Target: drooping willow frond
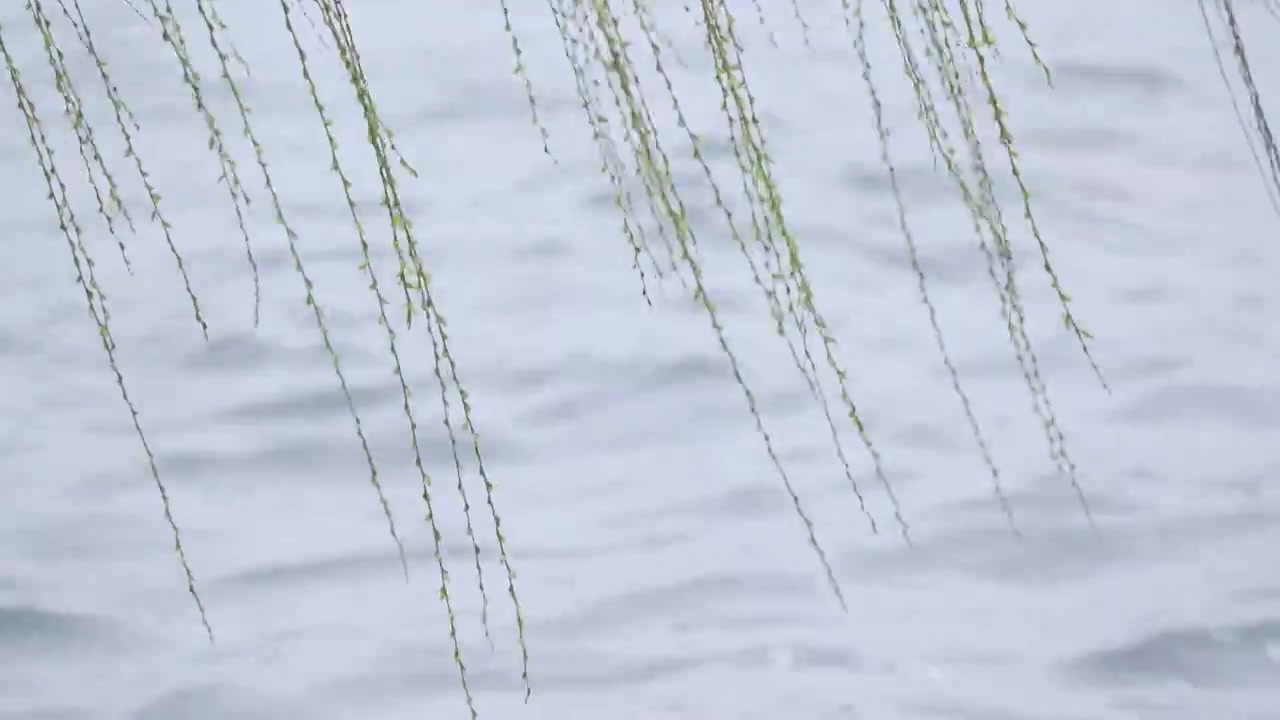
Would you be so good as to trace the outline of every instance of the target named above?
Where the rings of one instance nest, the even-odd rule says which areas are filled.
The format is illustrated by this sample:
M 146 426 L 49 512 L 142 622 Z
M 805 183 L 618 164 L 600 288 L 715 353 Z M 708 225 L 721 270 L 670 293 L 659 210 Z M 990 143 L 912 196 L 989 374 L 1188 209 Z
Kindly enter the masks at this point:
M 1256 167 L 1265 185 L 1268 198 L 1276 212 L 1280 215 L 1280 149 L 1261 98 L 1246 46 L 1234 0 L 1198 0 L 1198 5 L 1219 74 L 1227 88 L 1230 101 Z M 1218 21 L 1224 28 L 1236 71 L 1248 97 L 1249 120 L 1246 120 L 1227 70 L 1220 42 L 1214 33 L 1214 20 L 1210 17 L 1209 4 L 1215 5 L 1219 13 Z M 1280 13 L 1274 0 L 1264 0 L 1264 7 L 1280 20 Z

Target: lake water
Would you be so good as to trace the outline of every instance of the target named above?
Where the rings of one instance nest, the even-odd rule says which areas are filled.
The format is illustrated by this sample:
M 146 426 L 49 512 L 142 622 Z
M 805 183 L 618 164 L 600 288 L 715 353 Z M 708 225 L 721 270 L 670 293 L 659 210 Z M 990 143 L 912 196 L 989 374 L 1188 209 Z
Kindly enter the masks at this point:
M 864 93 L 836 2 L 805 2 L 811 47 L 779 5 L 774 49 L 742 3 L 752 76 L 788 205 L 816 288 L 916 543 L 906 547 L 874 482 L 862 482 L 881 531 L 873 535 L 830 447 L 826 426 L 777 338 L 725 232 L 702 232 L 713 289 L 766 421 L 849 599 L 846 615 L 834 600 L 703 315 L 670 282 L 646 305 L 544 4 L 513 9 L 557 165 L 544 156 L 495 2 L 350 2 L 375 91 L 421 181 L 404 185 L 483 438 L 526 618 L 533 698 L 525 705 L 514 622 L 474 472 L 468 470 L 489 595 L 493 650 L 487 645 L 425 333 L 401 337 L 451 568 L 459 633 L 479 714 L 491 718 L 1243 719 L 1280 717 L 1280 256 L 1276 218 L 1235 121 L 1194 2 L 1020 2 L 1056 80 L 1051 91 L 1007 28 L 1000 81 L 1045 234 L 1114 393 L 1105 394 L 1061 323 L 1025 231 L 1018 238 L 1032 334 L 1098 527 L 1090 531 L 1068 481 L 1055 473 L 1012 356 L 966 216 L 946 182 L 932 170 L 882 23 L 872 41 L 909 209 L 951 351 L 1001 468 L 1022 537 L 1011 534 L 939 357 L 896 224 Z M 133 278 L 75 184 L 110 303 L 122 368 L 148 430 L 218 642 L 209 644 L 187 591 L 154 485 L 94 333 L 13 101 L 0 110 L 0 469 L 0 718 L 29 719 L 465 718 L 400 398 L 327 150 L 273 3 L 225 0 L 219 5 L 253 71 L 243 87 L 359 407 L 410 561 L 406 584 L 353 427 L 249 154 L 237 149 L 246 183 L 257 195 L 249 221 L 263 286 L 262 323 L 253 330 L 253 284 L 234 216 L 169 52 L 125 3 L 87 3 L 114 76 L 146 130 L 138 144 L 156 179 L 211 329 L 203 341 L 165 245 L 153 226 L 127 238 Z M 337 63 L 316 48 L 317 70 L 379 248 L 387 244 L 370 165 Z M 0 14 L 31 95 L 51 120 L 60 107 L 37 34 L 18 2 Z M 682 3 L 662 2 L 657 16 L 688 68 L 671 68 L 678 81 L 702 81 L 710 69 Z M 1268 43 L 1263 3 L 1244 3 L 1264 92 L 1280 96 L 1280 46 Z M 734 169 L 711 94 L 688 101 L 717 173 Z M 69 62 L 92 104 L 106 153 L 121 153 L 89 63 L 64 36 Z M 690 185 L 691 213 L 713 228 L 716 211 L 705 188 Z M 144 198 L 124 161 L 112 165 L 132 202 Z M 846 430 L 845 444 L 860 479 L 869 462 Z M 230 93 L 210 83 L 209 104 L 230 112 Z M 697 166 L 673 149 L 680 176 L 696 180 Z M 79 161 L 64 135 L 60 157 L 69 175 Z

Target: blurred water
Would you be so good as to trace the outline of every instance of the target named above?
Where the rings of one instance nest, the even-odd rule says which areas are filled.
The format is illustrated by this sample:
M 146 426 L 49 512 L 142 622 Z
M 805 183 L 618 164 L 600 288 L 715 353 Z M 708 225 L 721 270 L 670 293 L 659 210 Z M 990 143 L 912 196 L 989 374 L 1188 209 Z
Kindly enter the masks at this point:
M 423 174 L 406 188 L 485 444 L 528 622 L 534 700 L 523 706 L 513 620 L 485 514 L 478 510 L 495 650 L 487 646 L 424 334 L 401 338 L 436 486 L 471 685 L 482 717 L 611 718 L 1272 718 L 1280 716 L 1280 490 L 1280 345 L 1277 222 L 1246 152 L 1192 3 L 1021 2 L 1056 80 L 1050 91 L 1010 34 L 999 77 L 1046 233 L 1115 393 L 1106 395 L 1059 323 L 1027 237 L 1020 237 L 1033 336 L 1099 524 L 1095 534 L 1045 452 L 961 207 L 930 166 L 883 31 L 873 45 L 908 200 L 948 340 L 1002 469 L 1024 538 L 1010 535 L 941 364 L 907 263 L 838 3 L 806 3 L 813 45 L 806 49 L 781 7 L 776 50 L 753 22 L 742 22 L 784 192 L 856 394 L 898 489 L 917 546 L 904 546 L 881 494 L 865 485 L 882 532 L 873 536 L 827 443 L 827 431 L 741 273 L 714 273 L 712 284 L 778 447 L 813 515 L 851 604 L 846 616 L 832 599 L 703 316 L 670 284 L 646 307 L 544 6 L 513 9 L 557 164 L 543 156 L 495 3 L 377 1 L 353 8 L 368 68 L 401 148 Z M 220 6 L 254 72 L 244 87 L 408 544 L 412 575 L 406 586 L 343 402 L 264 195 L 250 217 L 265 292 L 261 328 L 252 330 L 252 285 L 234 217 L 166 49 L 123 2 L 90 7 L 116 81 L 147 128 L 140 147 L 158 182 L 212 330 L 202 341 L 163 241 L 152 229 L 128 240 L 135 276 L 127 276 L 108 236 L 89 222 L 126 375 L 164 473 L 219 643 L 209 646 L 190 603 L 151 479 L 86 314 L 13 103 L 0 116 L 4 260 L 0 265 L 0 448 L 5 488 L 0 509 L 0 718 L 353 718 L 464 717 L 397 390 L 323 139 L 271 4 L 226 0 Z M 316 67 L 370 219 L 378 230 L 374 179 L 336 62 Z M 28 19 L 14 2 L 0 16 L 33 98 L 49 114 L 59 106 Z M 679 82 L 703 82 L 709 70 L 681 3 L 660 3 L 659 18 L 688 67 L 672 69 Z M 717 173 L 734 167 L 709 85 L 692 85 L 691 123 L 708 137 Z M 729 239 L 704 232 L 709 266 L 737 268 Z M 691 185 L 695 220 L 716 220 L 709 193 Z M 1280 50 L 1256 42 L 1254 68 L 1276 68 Z M 92 65 L 67 47 L 73 71 L 93 88 Z M 95 90 L 103 144 L 119 152 Z M 678 177 L 696 180 L 697 168 L 676 149 Z M 230 94 L 211 85 L 209 103 L 229 111 Z M 246 185 L 260 186 L 249 155 L 240 154 Z M 845 439 L 861 478 L 866 455 Z M 136 177 L 116 170 L 134 200 Z

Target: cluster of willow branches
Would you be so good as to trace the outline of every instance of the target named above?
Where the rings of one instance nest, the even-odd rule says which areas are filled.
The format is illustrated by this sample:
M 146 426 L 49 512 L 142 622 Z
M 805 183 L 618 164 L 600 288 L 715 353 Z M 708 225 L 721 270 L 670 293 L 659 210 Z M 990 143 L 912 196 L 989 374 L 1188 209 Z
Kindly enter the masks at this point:
M 650 0 L 546 0 L 605 177 L 614 191 L 623 236 L 635 261 L 646 301 L 651 283 L 674 279 L 700 304 L 748 406 L 770 461 L 786 489 L 834 593 L 843 605 L 843 595 L 808 514 L 778 454 L 706 282 L 698 237 L 673 170 L 672 147 L 688 147 L 724 224 L 768 308 L 774 327 L 826 419 L 834 450 L 873 530 L 877 528 L 840 438 L 850 428 L 871 459 L 874 481 L 888 497 L 899 533 L 910 543 L 910 533 L 882 459 L 848 386 L 836 343 L 807 276 L 800 240 L 790 226 L 746 67 L 738 15 L 764 12 L 758 0 L 738 9 L 727 0 L 683 0 L 684 18 L 698 28 L 713 67 L 724 123 L 737 165 L 730 178 L 715 175 L 668 74 L 674 58 Z M 452 355 L 445 318 L 435 299 L 413 224 L 402 203 L 400 182 L 418 173 L 401 155 L 372 95 L 344 0 L 279 0 L 264 4 L 296 53 L 351 221 L 402 397 L 449 623 L 449 636 L 468 707 L 475 716 L 435 515 L 430 477 L 419 450 L 417 421 L 398 346 L 398 331 L 424 325 L 432 344 L 437 379 L 483 605 L 482 620 L 488 634 L 488 596 L 463 473 L 464 453 L 474 456 L 517 624 L 526 695 L 529 687 L 524 621 L 470 402 Z M 1030 57 L 1051 80 L 1027 25 L 1009 0 L 993 11 L 981 0 L 879 0 L 883 31 L 893 38 L 899 64 L 891 70 L 909 80 L 931 150 L 967 211 L 1012 348 L 1054 463 L 1075 489 L 1086 515 L 1089 509 L 1028 334 L 1008 215 L 995 195 L 994 175 L 1011 177 L 1022 194 L 1015 212 L 1035 241 L 1035 252 L 1060 304 L 1062 319 L 1102 381 L 1084 330 L 1056 273 L 1019 166 L 1013 133 L 990 70 L 996 54 L 994 22 L 1015 27 Z M 134 139 L 143 130 L 111 77 L 79 0 L 26 0 L 27 17 L 39 35 L 68 126 L 77 139 L 78 160 L 54 161 L 48 111 L 38 108 L 5 39 L 32 28 L 0 25 L 0 54 L 91 316 L 146 455 L 190 590 L 210 640 L 213 634 L 154 455 L 117 359 L 107 295 L 98 282 L 83 226 L 68 197 L 68 180 L 86 180 L 124 263 L 129 262 L 125 236 L 135 230 L 139 209 L 127 208 L 118 185 L 130 175 L 147 191 L 149 220 L 160 227 L 186 289 L 193 317 L 207 338 L 209 330 L 163 207 Z M 379 479 L 378 470 L 321 308 L 237 79 L 238 56 L 215 0 L 192 0 L 201 21 L 196 29 L 181 26 L 169 0 L 125 0 L 168 48 L 222 171 L 219 180 L 234 210 L 255 287 L 255 315 L 260 296 L 257 263 L 245 217 L 251 195 L 230 147 L 240 137 L 250 144 L 260 180 L 293 260 L 369 467 L 369 477 L 407 573 L 403 546 Z M 373 233 L 361 220 L 333 130 L 299 34 L 303 19 L 320 31 L 344 68 L 378 173 L 387 240 L 398 262 L 395 287 L 380 285 L 370 250 Z M 856 58 L 904 242 L 941 358 L 1010 527 L 1017 530 L 1000 474 L 944 339 L 896 173 L 888 129 L 866 43 L 871 27 L 865 0 L 829 0 L 841 3 L 850 49 Z M 1259 167 L 1271 180 L 1280 211 L 1280 159 L 1258 95 L 1232 0 L 1199 0 L 1217 49 L 1209 5 L 1213 3 L 1250 99 L 1253 132 L 1249 135 Z M 65 51 L 72 46 L 97 62 L 96 88 L 111 102 L 113 127 L 97 129 L 85 115 L 82 92 L 68 73 Z M 506 0 L 499 0 L 534 124 L 549 155 L 548 135 Z M 231 132 L 204 100 L 211 85 L 228 88 L 238 109 Z M 118 132 L 126 149 L 123 167 L 113 171 L 96 138 L 98 132 Z M 219 60 L 215 80 L 201 74 L 190 57 L 193 38 L 208 44 Z M 679 133 L 659 131 L 659 112 L 673 113 Z M 796 25 L 808 37 L 804 9 L 792 0 Z M 745 209 L 731 210 L 728 187 L 746 199 Z M 404 318 L 387 314 L 403 300 Z
M 430 523 L 440 580 L 440 595 L 446 607 L 453 650 L 468 703 L 474 713 L 464 665 L 428 473 L 419 449 L 418 426 L 397 343 L 396 325 L 386 312 L 390 303 L 372 264 L 369 235 L 357 211 L 351 182 L 339 156 L 329 112 L 321 101 L 299 33 L 299 17 L 315 23 L 314 9 L 349 78 L 354 98 L 362 112 L 382 185 L 381 198 L 398 264 L 396 292 L 404 297 L 406 331 L 416 321 L 426 326 L 432 345 L 437 380 L 483 603 L 482 622 L 488 635 L 488 597 L 463 474 L 463 452 L 474 454 L 509 594 L 514 605 L 526 688 L 528 683 L 524 622 L 490 479 L 472 420 L 472 407 L 451 353 L 446 321 L 431 292 L 431 276 L 420 255 L 412 221 L 404 211 L 399 185 L 400 173 L 417 174 L 396 148 L 392 131 L 381 121 L 354 39 L 347 10 L 339 0 L 319 0 L 310 7 L 295 0 L 283 0 L 276 9 L 298 58 L 331 158 L 364 258 L 361 268 L 367 274 L 402 394 L 416 468 L 421 478 L 426 521 Z M 84 229 L 69 199 L 66 181 L 71 174 L 87 180 L 97 201 L 97 211 L 116 241 L 125 265 L 129 264 L 123 229 L 134 230 L 134 217 L 122 199 L 117 180 L 99 149 L 93 125 L 85 115 L 81 92 L 68 73 L 64 46 L 75 43 L 96 62 L 99 83 L 113 110 L 114 128 L 124 140 L 128 169 L 146 189 L 151 220 L 160 226 L 186 287 L 195 320 L 207 339 L 209 331 L 157 191 L 133 139 L 143 130 L 110 75 L 80 0 L 30 0 L 25 7 L 40 37 L 66 117 L 78 140 L 80 166 L 72 169 L 56 162 L 47 129 L 49 119 L 38 110 L 5 37 L 16 29 L 0 25 L 0 51 L 43 178 L 103 348 L 146 455 L 194 602 L 211 641 L 214 637 L 153 452 L 119 365 L 107 295 L 98 280 Z M 220 180 L 235 211 L 255 285 L 259 289 L 257 262 L 244 217 L 251 198 L 228 146 L 240 134 L 251 146 L 264 189 L 305 290 L 305 300 L 327 351 L 369 468 L 369 474 L 407 577 L 405 551 L 378 476 L 378 470 L 312 282 L 297 247 L 298 236 L 282 206 L 263 145 L 259 142 L 232 65 L 241 60 L 213 0 L 194 1 L 202 22 L 197 31 L 217 54 L 220 80 L 228 87 L 238 109 L 238 133 L 229 133 L 204 100 L 209 86 L 191 60 L 187 28 L 182 27 L 169 0 L 146 0 L 133 10 L 154 22 L 160 40 L 167 45 L 208 133 L 208 148 L 216 154 L 221 170 Z

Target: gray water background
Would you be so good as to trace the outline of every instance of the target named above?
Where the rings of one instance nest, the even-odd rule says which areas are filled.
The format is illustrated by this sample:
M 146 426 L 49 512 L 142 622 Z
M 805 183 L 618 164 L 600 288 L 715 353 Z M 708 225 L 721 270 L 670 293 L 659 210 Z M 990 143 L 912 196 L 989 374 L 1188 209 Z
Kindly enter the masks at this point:
M 1011 536 L 945 374 L 904 254 L 861 86 L 835 3 L 807 2 L 812 49 L 778 7 L 776 50 L 743 7 L 754 80 L 793 221 L 860 404 L 898 490 L 916 545 L 906 548 L 851 432 L 843 438 L 882 532 L 872 534 L 829 446 L 825 425 L 777 340 L 724 232 L 703 231 L 714 290 L 776 442 L 850 600 L 844 615 L 832 597 L 702 314 L 670 283 L 647 308 L 543 4 L 513 9 L 558 165 L 543 156 L 495 3 L 380 1 L 354 8 L 367 68 L 399 144 L 423 178 L 405 186 L 485 443 L 528 625 L 534 699 L 524 706 L 513 621 L 484 513 L 479 514 L 495 650 L 487 646 L 424 334 L 401 338 L 435 484 L 471 684 L 482 718 L 1280 718 L 1280 322 L 1278 222 L 1246 151 L 1192 2 L 1020 2 L 1056 78 L 1050 91 L 1008 29 L 999 77 L 1047 240 L 1114 392 L 1104 393 L 1059 321 L 1025 230 L 1018 239 L 1033 335 L 1099 528 L 1091 532 L 1066 480 L 1054 472 L 1011 354 L 965 215 L 924 151 L 882 24 L 872 45 L 910 210 L 952 352 L 1001 466 L 1023 538 Z M 155 228 L 128 240 L 135 276 L 126 275 L 79 182 L 77 192 L 110 301 L 123 369 L 158 457 L 219 642 L 211 647 L 197 621 L 143 457 L 100 349 L 12 102 L 0 112 L 0 403 L 0 717 L 19 719 L 465 718 L 395 383 L 325 145 L 271 3 L 220 3 L 253 70 L 245 90 L 360 408 L 411 559 L 406 586 L 336 382 L 248 154 L 238 151 L 246 184 L 257 193 L 251 224 L 265 289 L 261 327 L 252 329 L 252 285 L 232 212 L 167 50 L 123 3 L 88 4 L 116 80 L 146 127 L 141 142 L 212 327 L 205 343 Z M 660 3 L 661 23 L 690 67 L 672 71 L 696 89 L 687 109 L 725 179 L 733 168 L 696 32 L 678 3 Z M 336 63 L 313 52 L 379 249 L 386 244 L 370 167 Z M 58 101 L 19 3 L 0 13 L 35 100 L 53 118 Z M 698 221 L 714 228 L 715 210 L 680 145 L 672 145 Z M 1253 61 L 1274 96 L 1280 49 L 1256 41 Z M 95 117 L 113 153 L 100 91 L 92 90 Z M 85 89 L 96 82 L 84 57 L 69 55 Z M 138 202 L 137 180 L 118 162 L 116 174 Z M 212 88 L 209 102 L 230 111 L 228 92 Z M 1266 40 L 1262 7 L 1244 6 Z M 66 172 L 77 158 L 63 137 Z

